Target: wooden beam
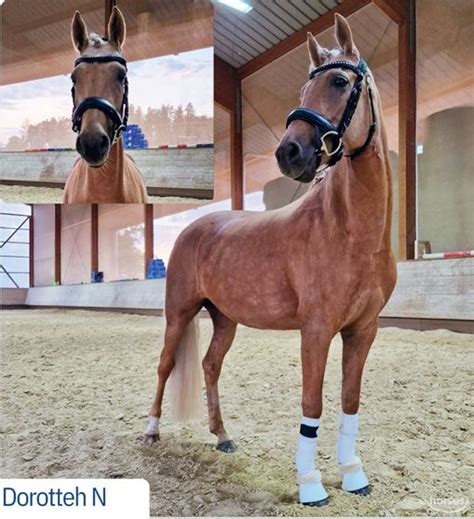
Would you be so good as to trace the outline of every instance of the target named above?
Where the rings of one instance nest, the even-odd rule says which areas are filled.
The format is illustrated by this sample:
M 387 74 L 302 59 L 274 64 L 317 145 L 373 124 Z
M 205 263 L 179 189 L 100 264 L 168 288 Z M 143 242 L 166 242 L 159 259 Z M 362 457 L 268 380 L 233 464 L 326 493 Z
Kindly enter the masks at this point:
M 98 213 L 98 204 L 91 204 L 91 271 L 99 272 L 99 236 Z
M 56 284 L 61 284 L 61 204 L 55 204 L 55 210 L 54 233 L 54 280 Z
M 375 5 L 376 5 L 396 23 L 400 26 L 405 20 L 406 13 L 405 10 L 405 0 L 372 0 Z
M 34 204 L 31 204 L 31 216 L 29 220 L 29 286 L 34 287 L 34 246 Z
M 305 42 L 307 38 L 307 32 L 318 34 L 334 25 L 334 14 L 338 13 L 346 17 L 354 13 L 370 3 L 372 0 L 346 0 L 341 4 L 339 4 L 335 7 L 281 41 L 274 46 L 259 55 L 238 69 L 239 77 L 242 79 L 249 76 L 270 63 L 281 57 Z
M 150 262 L 154 256 L 154 231 L 153 204 L 144 204 L 144 219 L 145 223 L 144 227 L 145 237 L 144 269 L 144 274 L 145 280 L 147 275 L 148 266 Z
M 414 0 L 405 0 L 405 7 L 406 12 L 405 20 L 399 27 L 399 252 L 401 260 L 414 259 L 414 245 L 416 238 L 416 111 L 416 11 Z

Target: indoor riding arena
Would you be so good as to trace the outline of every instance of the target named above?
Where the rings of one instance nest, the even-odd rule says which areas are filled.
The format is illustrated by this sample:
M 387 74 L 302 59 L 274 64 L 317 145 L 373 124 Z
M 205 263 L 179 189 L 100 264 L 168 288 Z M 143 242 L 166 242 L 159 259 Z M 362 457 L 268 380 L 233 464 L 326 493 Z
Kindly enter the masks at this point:
M 474 314 L 474 184 L 472 175 L 474 79 L 466 73 L 474 68 L 474 19 L 470 0 L 441 1 L 434 17 L 430 0 L 392 2 L 387 0 L 281 0 L 260 3 L 243 15 L 215 2 L 214 10 L 215 51 L 214 180 L 205 203 L 194 199 L 163 204 L 39 204 L 1 203 L 2 366 L 1 397 L 2 478 L 145 478 L 150 484 L 151 516 L 472 516 L 474 458 L 472 384 Z M 317 462 L 330 498 L 327 507 L 306 507 L 299 504 L 294 462 L 301 412 L 302 387 L 300 332 L 255 330 L 241 325 L 224 363 L 219 388 L 223 418 L 238 450 L 230 455 L 216 450 L 215 438 L 209 431 L 203 384 L 201 417 L 184 425 L 172 421 L 169 396 L 165 391 L 159 443 L 144 447 L 142 437 L 156 388 L 156 368 L 163 342 L 165 290 L 170 253 L 181 231 L 200 216 L 222 209 L 272 210 L 303 196 L 307 186 L 282 176 L 274 158 L 288 112 L 296 105 L 309 68 L 305 35 L 310 30 L 324 46 L 333 46 L 334 12 L 344 14 L 373 74 L 382 99 L 392 170 L 394 202 L 392 240 L 398 275 L 396 287 L 380 316 L 378 334 L 365 365 L 361 397 L 358 450 L 371 483 L 371 496 L 352 495 L 342 490 L 336 455 L 337 414 L 340 408 L 342 343 L 339 335 L 332 341 L 325 379 Z M 200 345 L 203 356 L 212 337 L 212 323 L 207 312 L 200 312 Z

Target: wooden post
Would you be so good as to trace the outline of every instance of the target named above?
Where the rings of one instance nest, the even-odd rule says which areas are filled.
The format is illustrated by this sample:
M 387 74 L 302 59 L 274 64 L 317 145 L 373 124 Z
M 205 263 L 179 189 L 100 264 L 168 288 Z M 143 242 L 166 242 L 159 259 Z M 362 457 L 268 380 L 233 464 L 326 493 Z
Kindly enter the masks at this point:
M 34 207 L 36 207 L 32 203 L 31 208 L 31 215 L 29 221 L 29 286 L 34 288 Z
M 54 233 L 54 255 L 55 259 L 54 266 L 54 280 L 56 284 L 61 284 L 61 204 L 55 204 L 55 210 Z
M 233 67 L 215 55 L 214 60 L 214 100 L 230 114 L 230 136 L 231 170 L 231 201 L 233 209 L 243 209 L 244 184 L 243 173 L 243 165 L 242 124 L 241 81 L 237 70 Z
M 99 271 L 99 238 L 98 215 L 98 204 L 91 204 L 91 271 Z
M 235 77 L 234 104 L 234 108 L 231 114 L 231 137 L 230 141 L 231 145 L 231 193 L 232 209 L 238 210 L 242 210 L 244 206 L 244 187 L 243 164 L 243 142 L 242 119 L 242 111 L 241 80 Z
M 145 223 L 144 227 L 145 233 L 145 243 L 144 266 L 144 274 L 145 280 L 147 275 L 148 266 L 150 262 L 154 256 L 154 235 L 153 204 L 144 204 L 144 215 Z
M 416 12 L 414 0 L 405 0 L 405 7 L 406 13 L 404 21 L 400 24 L 398 33 L 399 37 L 399 252 L 401 260 L 407 260 L 414 259 L 414 245 L 416 238 L 416 133 Z

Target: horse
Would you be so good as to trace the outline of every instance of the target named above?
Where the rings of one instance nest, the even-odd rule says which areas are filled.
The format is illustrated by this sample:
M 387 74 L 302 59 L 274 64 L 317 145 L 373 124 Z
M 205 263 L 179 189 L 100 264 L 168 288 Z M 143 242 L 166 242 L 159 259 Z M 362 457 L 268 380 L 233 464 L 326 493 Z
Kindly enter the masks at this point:
M 308 33 L 307 45 L 311 63 L 310 75 L 301 92 L 301 106 L 289 113 L 286 130 L 275 153 L 281 172 L 288 177 L 312 184 L 303 197 L 282 208 L 265 212 L 225 211 L 207 215 L 190 224 L 177 239 L 169 261 L 166 290 L 164 344 L 158 366 L 158 386 L 142 441 L 148 446 L 159 440 L 159 422 L 165 385 L 170 375 L 172 403 L 175 418 L 186 419 L 191 415 L 201 390 L 198 345 L 198 313 L 204 306 L 213 321 L 213 337 L 202 364 L 204 370 L 210 431 L 217 436 L 217 449 L 232 453 L 236 447 L 224 426 L 219 405 L 218 382 L 224 358 L 232 344 L 238 323 L 259 329 L 300 330 L 302 371 L 302 415 L 296 455 L 296 468 L 300 504 L 322 507 L 328 499 L 315 459 L 322 407 L 322 389 L 330 342 L 338 332 L 343 340 L 341 406 L 336 450 L 343 490 L 365 496 L 372 490 L 356 450 L 361 382 L 364 366 L 378 327 L 378 316 L 391 295 L 396 282 L 396 264 L 392 254 L 390 237 L 392 204 L 390 167 L 380 99 L 372 75 L 355 44 L 348 21 L 337 13 L 335 19 L 335 36 L 339 47 L 329 50 L 320 46 L 312 34 Z
M 122 133 L 126 127 L 128 115 L 128 94 L 127 63 L 121 52 L 126 33 L 125 19 L 119 9 L 114 5 L 108 25 L 109 38 L 103 38 L 93 32 L 89 34 L 85 22 L 77 10 L 72 20 L 71 35 L 74 46 L 79 53 L 71 77 L 73 84 L 72 90 L 73 108 L 72 120 L 73 130 L 77 133 L 76 148 L 81 157 L 76 162 L 66 182 L 63 203 L 146 203 L 147 194 L 141 173 L 132 158 L 124 153 Z

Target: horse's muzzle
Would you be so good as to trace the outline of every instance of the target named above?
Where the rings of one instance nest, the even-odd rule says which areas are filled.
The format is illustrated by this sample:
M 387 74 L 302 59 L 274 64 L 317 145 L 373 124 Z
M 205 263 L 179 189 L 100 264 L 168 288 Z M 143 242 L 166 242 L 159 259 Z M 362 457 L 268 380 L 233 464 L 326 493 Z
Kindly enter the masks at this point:
M 103 165 L 107 159 L 110 147 L 110 138 L 106 133 L 100 132 L 92 132 L 90 133 L 81 133 L 78 137 L 76 143 L 76 148 L 78 152 L 90 167 L 99 167 Z
M 314 179 L 316 172 L 315 155 L 313 149 L 306 150 L 295 140 L 287 142 L 282 142 L 275 152 L 275 154 L 281 173 L 290 178 L 304 183 L 308 183 Z

